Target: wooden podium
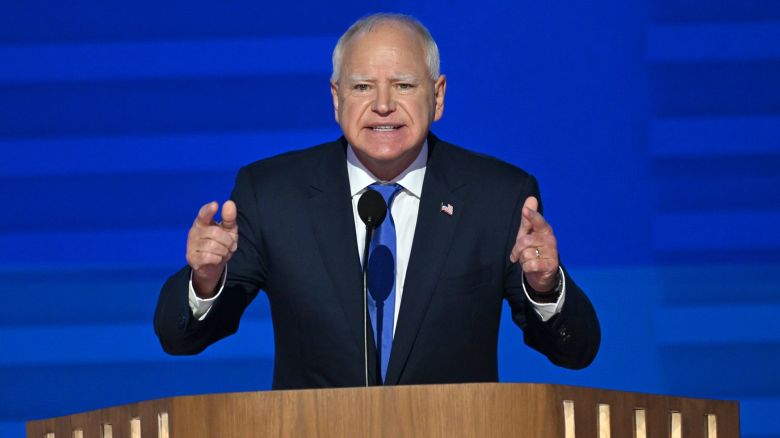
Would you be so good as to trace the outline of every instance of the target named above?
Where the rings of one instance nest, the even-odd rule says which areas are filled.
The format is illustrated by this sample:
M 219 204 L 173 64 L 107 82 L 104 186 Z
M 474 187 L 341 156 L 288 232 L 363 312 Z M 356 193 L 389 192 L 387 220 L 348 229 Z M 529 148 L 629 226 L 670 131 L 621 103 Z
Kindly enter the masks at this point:
M 232 393 L 175 397 L 138 403 L 27 423 L 27 438 L 207 438 L 276 437 L 491 437 L 570 438 L 661 438 L 735 438 L 739 436 L 738 402 L 684 398 L 556 385 L 486 383 L 482 384 L 437 385 Z

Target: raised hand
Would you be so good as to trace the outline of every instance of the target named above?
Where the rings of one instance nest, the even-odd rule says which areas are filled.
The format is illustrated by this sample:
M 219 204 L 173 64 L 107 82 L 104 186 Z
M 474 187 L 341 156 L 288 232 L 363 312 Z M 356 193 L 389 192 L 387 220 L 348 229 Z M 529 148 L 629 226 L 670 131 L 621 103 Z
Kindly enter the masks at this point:
M 539 293 L 551 292 L 557 284 L 557 279 L 559 263 L 557 244 L 552 228 L 538 211 L 538 200 L 532 196 L 527 198 L 523 206 L 521 222 L 515 243 L 510 254 L 510 261 L 514 263 L 520 263 L 526 279 L 533 290 Z
M 211 202 L 201 207 L 188 235 L 186 255 L 187 262 L 192 269 L 192 276 L 193 286 L 197 295 L 202 298 L 209 298 L 215 295 L 217 286 L 227 263 L 237 249 L 238 243 L 238 227 L 236 222 L 237 210 L 235 203 L 229 200 L 222 205 L 222 223 L 216 223 L 213 218 L 220 206 L 217 202 Z

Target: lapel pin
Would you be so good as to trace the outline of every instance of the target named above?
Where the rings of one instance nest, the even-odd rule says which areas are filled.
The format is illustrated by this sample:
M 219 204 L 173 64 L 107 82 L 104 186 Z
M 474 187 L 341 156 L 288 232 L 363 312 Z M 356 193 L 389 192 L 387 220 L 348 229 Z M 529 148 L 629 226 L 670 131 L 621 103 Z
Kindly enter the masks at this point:
M 454 215 L 454 208 L 452 204 L 448 203 L 445 205 L 443 202 L 441 205 L 440 211 L 450 216 Z

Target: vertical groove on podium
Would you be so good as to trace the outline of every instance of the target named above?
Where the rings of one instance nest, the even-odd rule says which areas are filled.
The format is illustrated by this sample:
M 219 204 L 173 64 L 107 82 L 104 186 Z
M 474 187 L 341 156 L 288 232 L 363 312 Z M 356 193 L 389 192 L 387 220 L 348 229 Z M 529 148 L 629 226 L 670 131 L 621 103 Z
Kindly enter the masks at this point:
M 575 438 L 575 421 L 574 402 L 571 400 L 563 400 L 564 422 L 565 438 Z
M 680 412 L 672 411 L 669 416 L 670 438 L 682 438 L 682 415 Z
M 598 434 L 599 438 L 611 438 L 611 430 L 610 409 L 610 405 L 606 404 L 599 404 L 598 411 Z
M 84 436 L 83 429 L 79 428 L 77 428 L 73 430 L 72 435 L 73 438 L 84 438 Z
M 634 409 L 634 438 L 647 438 L 646 415 L 645 409 Z
M 707 438 L 718 438 L 717 429 L 717 416 L 713 414 L 707 414 Z
M 133 438 L 141 438 L 141 420 L 139 417 L 135 417 L 130 419 L 130 437 Z
M 169 438 L 169 420 L 167 412 L 162 412 L 158 414 L 158 438 Z
M 106 423 L 105 423 L 101 425 L 101 438 L 113 438 L 113 429 L 112 424 Z

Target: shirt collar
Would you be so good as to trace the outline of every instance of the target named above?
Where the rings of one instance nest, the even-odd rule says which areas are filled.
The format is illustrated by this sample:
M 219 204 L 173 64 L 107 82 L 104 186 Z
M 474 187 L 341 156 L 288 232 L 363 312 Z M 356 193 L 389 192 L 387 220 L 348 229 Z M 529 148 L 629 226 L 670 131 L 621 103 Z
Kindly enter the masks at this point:
M 422 187 L 425 173 L 428 154 L 428 145 L 426 139 L 418 155 L 411 165 L 401 172 L 397 177 L 390 181 L 382 181 L 363 165 L 357 157 L 351 145 L 347 146 L 347 167 L 351 196 L 353 197 L 363 191 L 370 185 L 376 182 L 397 183 L 408 192 L 418 198 L 421 198 Z

